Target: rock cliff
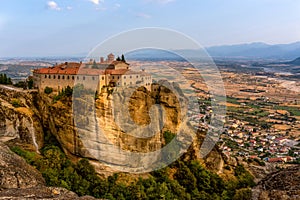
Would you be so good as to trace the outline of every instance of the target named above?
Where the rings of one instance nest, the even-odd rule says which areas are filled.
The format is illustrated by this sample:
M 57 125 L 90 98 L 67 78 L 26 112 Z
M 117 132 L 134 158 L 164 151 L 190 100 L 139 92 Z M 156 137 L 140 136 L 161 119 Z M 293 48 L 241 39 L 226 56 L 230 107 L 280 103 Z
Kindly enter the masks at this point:
M 0 199 L 12 199 L 16 200 L 33 199 L 58 199 L 56 200 L 65 199 L 95 199 L 91 197 L 82 197 L 80 198 L 74 193 L 62 188 L 48 187 L 45 186 L 45 181 L 41 175 L 36 169 L 29 165 L 21 158 L 15 154 L 11 152 L 7 146 L 0 142 Z
M 295 166 L 293 167 L 287 168 L 270 174 L 268 175 L 262 180 L 259 183 L 256 187 L 252 189 L 252 194 L 253 192 L 252 198 L 254 200 L 268 200 L 272 199 L 283 200 L 293 200 L 300 199 L 300 170 L 299 166 Z
M 40 115 L 39 111 L 35 109 L 34 102 L 33 100 L 37 98 L 37 92 L 32 92 L 9 88 L 4 87 L 6 86 L 1 86 L 0 89 L 0 140 L 4 142 L 9 141 L 13 143 L 38 152 L 39 148 L 43 146 L 43 140 L 44 136 L 43 131 L 43 125 L 40 120 Z
M 143 88 L 134 89 L 133 92 L 126 90 L 120 90 L 112 93 L 108 92 L 102 93 L 95 102 L 93 97 L 82 95 L 80 99 L 73 99 L 77 104 L 77 109 L 72 108 L 72 103 L 71 98 L 65 98 L 54 103 L 53 96 L 33 91 L 26 91 L 4 87 L 0 87 L 0 99 L 1 103 L 0 110 L 0 138 L 4 141 L 10 140 L 7 144 L 18 145 L 36 151 L 43 146 L 44 135 L 53 135 L 59 143 L 66 154 L 72 159 L 76 161 L 78 158 L 85 157 L 90 159 L 98 172 L 108 176 L 115 171 L 114 165 L 120 165 L 123 159 L 127 159 L 126 155 L 120 154 L 120 151 L 129 152 L 152 153 L 162 148 L 165 144 L 163 136 L 163 132 L 167 130 L 176 133 L 183 130 L 184 134 L 189 135 L 193 134 L 191 128 L 185 120 L 185 115 L 187 108 L 186 103 L 186 99 L 177 85 L 165 82 L 154 85 L 151 92 Z M 203 160 L 208 168 L 221 172 L 224 162 L 220 153 L 215 149 Z M 189 149 L 190 155 L 185 156 L 199 159 L 199 149 L 204 136 L 198 133 L 197 138 Z M 139 162 L 147 163 L 159 158 L 154 156 L 143 161 L 141 157 Z M 13 106 L 12 100 L 17 99 L 19 105 Z M 126 162 L 130 164 L 135 161 L 130 159 Z M 104 135 L 96 134 L 100 129 Z M 111 150 L 111 146 L 120 148 Z M 189 137 L 183 139 L 189 140 Z M 103 162 L 97 162 L 98 159 Z

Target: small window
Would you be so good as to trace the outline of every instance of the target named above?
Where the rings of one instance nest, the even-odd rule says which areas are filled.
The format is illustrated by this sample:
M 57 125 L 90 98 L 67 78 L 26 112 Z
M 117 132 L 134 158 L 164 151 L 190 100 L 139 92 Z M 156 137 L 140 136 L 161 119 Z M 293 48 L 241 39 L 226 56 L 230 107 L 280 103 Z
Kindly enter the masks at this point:
M 104 76 L 102 76 L 102 80 L 104 80 Z
M 124 79 L 126 79 L 126 76 L 124 76 Z
M 65 76 L 62 76 L 62 79 L 65 79 Z
M 79 80 L 79 76 L 77 76 L 77 80 Z
M 60 75 L 58 75 L 58 79 L 60 79 Z
M 112 80 L 113 79 L 116 77 L 112 76 Z
M 120 77 L 121 76 L 118 76 L 118 80 Z
M 73 81 L 75 79 L 73 75 L 72 78 Z
M 45 78 L 47 78 L 47 75 L 45 75 Z
M 133 76 L 130 76 L 130 80 L 132 77 Z
M 92 80 L 95 80 L 95 77 L 93 75 Z
M 138 76 L 135 77 L 138 78 Z
M 85 76 L 83 76 L 83 80 L 85 80 Z
M 56 76 L 54 74 L 53 79 L 56 79 Z
M 68 81 L 70 78 L 70 76 L 67 76 Z
M 49 79 L 51 79 L 51 75 L 49 75 Z
M 124 82 L 124 85 L 126 85 L 126 82 Z

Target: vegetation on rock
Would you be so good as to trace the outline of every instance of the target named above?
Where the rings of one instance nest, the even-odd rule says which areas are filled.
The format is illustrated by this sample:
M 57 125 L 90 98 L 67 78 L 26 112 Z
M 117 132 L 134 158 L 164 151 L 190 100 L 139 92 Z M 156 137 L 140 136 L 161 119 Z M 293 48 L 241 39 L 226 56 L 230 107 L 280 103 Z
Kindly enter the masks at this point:
M 42 174 L 45 179 L 48 186 L 62 187 L 75 192 L 80 196 L 87 195 L 91 195 L 97 198 L 116 199 L 251 199 L 251 190 L 248 188 L 254 186 L 253 178 L 249 172 L 241 165 L 237 166 L 234 171 L 235 179 L 227 181 L 224 180 L 216 174 L 207 170 L 196 160 L 190 161 L 185 161 L 179 160 L 167 167 L 150 173 L 150 177 L 145 179 L 140 177 L 139 179 L 131 183 L 127 183 L 119 180 L 119 174 L 115 174 L 106 178 L 100 178 L 96 173 L 94 168 L 87 159 L 82 159 L 74 164 L 69 160 L 59 147 L 52 145 L 46 145 L 41 151 L 41 155 L 31 152 L 25 151 L 18 147 L 11 148 L 14 152 L 26 159 L 28 163 L 36 167 Z

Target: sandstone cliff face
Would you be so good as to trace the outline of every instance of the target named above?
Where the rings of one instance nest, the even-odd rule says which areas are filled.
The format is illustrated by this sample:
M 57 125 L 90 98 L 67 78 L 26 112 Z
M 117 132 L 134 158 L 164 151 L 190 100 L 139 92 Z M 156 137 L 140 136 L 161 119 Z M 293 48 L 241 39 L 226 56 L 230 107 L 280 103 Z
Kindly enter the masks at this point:
M 33 104 L 33 100 L 37 93 L 33 92 L 25 92 L 21 90 L 13 90 L 5 88 L 0 87 L 0 139 L 4 142 L 11 140 L 13 140 L 13 142 L 23 146 L 23 147 L 37 151 L 43 146 L 43 127 L 40 122 L 40 118 L 39 113 L 35 108 Z M 13 105 L 14 101 L 17 102 L 18 105 L 14 107 Z
M 140 153 L 152 153 L 160 150 L 165 143 L 163 136 L 163 132 L 168 130 L 174 133 L 183 132 L 188 135 L 193 132 L 185 119 L 185 114 L 187 109 L 186 102 L 187 100 L 182 93 L 177 85 L 166 82 L 154 86 L 151 92 L 143 88 L 134 89 L 133 92 L 126 90 L 117 91 L 111 94 L 107 93 L 103 93 L 95 103 L 93 98 L 85 97 L 78 100 L 79 106 L 75 109 L 76 115 L 74 119 L 74 109 L 72 109 L 72 102 L 68 99 L 53 103 L 53 99 L 43 93 L 18 91 L 0 87 L 0 98 L 1 102 L 0 111 L 0 139 L 6 140 L 16 138 L 10 142 L 14 145 L 21 145 L 33 150 L 36 150 L 43 146 L 44 131 L 54 135 L 67 155 L 71 158 L 76 160 L 82 157 L 90 158 L 97 171 L 105 175 L 109 175 L 116 171 L 113 165 L 122 165 L 123 160 L 127 160 L 127 167 L 135 167 L 133 163 L 149 163 L 160 159 L 157 154 L 145 159 L 141 156 L 133 157 L 128 157 L 127 152 Z M 212 153 L 207 156 L 204 161 L 209 169 L 221 172 L 224 162 L 222 157 L 215 148 Z M 189 150 L 191 158 L 199 159 L 199 149 L 204 136 L 200 134 Z M 21 107 L 16 108 L 11 105 L 11 99 L 18 98 L 22 103 Z M 178 139 L 184 140 L 188 138 L 182 137 Z M 99 132 L 103 134 L 94 134 Z M 99 160 L 102 162 L 95 162 Z
M 46 95 L 41 93 L 36 107 L 40 113 L 43 126 L 53 134 L 59 142 L 66 153 L 71 156 L 82 157 L 99 160 L 106 164 L 97 163 L 93 162 L 97 170 L 103 172 L 115 172 L 106 165 L 121 165 L 126 158 L 128 164 L 135 163 L 128 160 L 127 152 L 136 152 L 145 153 L 157 151 L 163 146 L 164 142 L 162 133 L 167 130 L 176 133 L 180 127 L 188 132 L 190 130 L 183 121 L 185 117 L 182 113 L 186 112 L 185 101 L 185 97 L 175 94 L 168 89 L 157 84 L 156 89 L 150 92 L 144 88 L 140 88 L 131 93 L 129 90 L 124 90 L 116 91 L 112 94 L 107 93 L 103 93 L 95 103 L 93 97 L 89 96 L 81 96 L 73 101 L 73 109 L 69 101 L 53 103 Z M 168 85 L 174 90 L 178 90 L 175 85 Z M 146 159 L 140 162 L 149 162 Z M 159 159 L 154 156 L 153 159 Z

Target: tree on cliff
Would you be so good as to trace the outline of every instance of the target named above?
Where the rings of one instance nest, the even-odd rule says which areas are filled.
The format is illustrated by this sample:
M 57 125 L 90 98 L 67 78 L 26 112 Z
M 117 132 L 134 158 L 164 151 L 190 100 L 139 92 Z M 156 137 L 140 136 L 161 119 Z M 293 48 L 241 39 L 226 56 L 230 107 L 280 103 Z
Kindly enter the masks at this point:
M 121 61 L 126 62 L 124 54 L 122 54 L 121 59 Z
M 9 76 L 8 78 L 6 74 L 0 74 L 0 84 L 11 85 L 12 83 L 11 79 Z

